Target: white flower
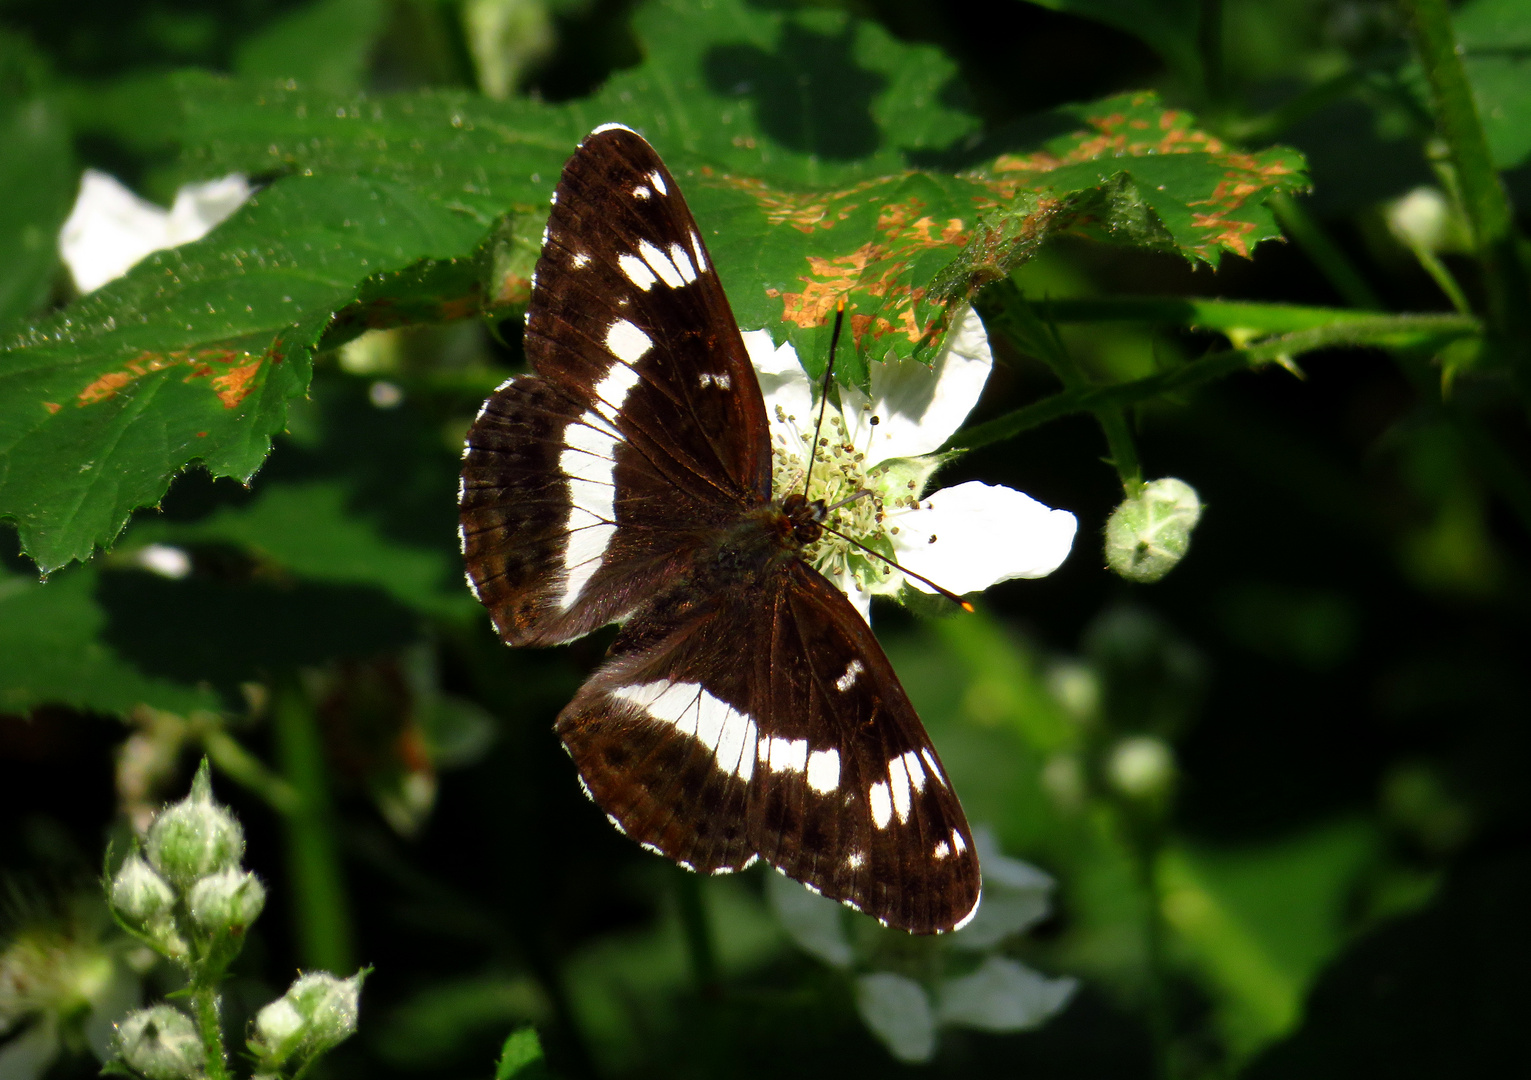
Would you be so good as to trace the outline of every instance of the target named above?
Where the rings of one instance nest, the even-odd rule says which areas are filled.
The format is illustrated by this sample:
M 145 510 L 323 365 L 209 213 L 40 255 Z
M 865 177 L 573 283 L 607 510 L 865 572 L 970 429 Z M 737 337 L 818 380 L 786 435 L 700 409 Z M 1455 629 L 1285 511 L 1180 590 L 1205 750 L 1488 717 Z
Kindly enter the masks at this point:
M 985 330 L 976 313 L 967 308 L 932 364 L 911 360 L 872 364 L 870 399 L 858 389 L 840 388 L 826 410 L 808 495 L 831 506 L 870 491 L 833 511 L 827 520 L 834 529 L 960 596 L 1012 578 L 1046 576 L 1068 555 L 1077 526 L 1073 514 L 1049 508 L 1017 490 L 971 481 L 925 495 L 925 487 L 943 459 L 935 453 L 960 426 L 980 397 L 993 364 Z M 773 496 L 778 499 L 803 488 L 818 407 L 815 386 L 802 369 L 790 343 L 776 348 L 764 329 L 743 335 L 764 394 L 773 440 Z M 812 564 L 841 587 L 866 617 L 871 593 L 896 594 L 907 584 L 927 594 L 936 590 L 827 531 L 806 553 Z
M 94 170 L 85 170 L 77 200 L 62 229 L 59 242 L 60 251 L 81 293 L 88 293 L 122 275 L 149 253 L 199 239 L 229 216 L 253 193 L 244 176 L 237 174 L 202 183 L 186 185 L 178 190 L 173 206 L 168 211 L 139 197 L 110 175 Z

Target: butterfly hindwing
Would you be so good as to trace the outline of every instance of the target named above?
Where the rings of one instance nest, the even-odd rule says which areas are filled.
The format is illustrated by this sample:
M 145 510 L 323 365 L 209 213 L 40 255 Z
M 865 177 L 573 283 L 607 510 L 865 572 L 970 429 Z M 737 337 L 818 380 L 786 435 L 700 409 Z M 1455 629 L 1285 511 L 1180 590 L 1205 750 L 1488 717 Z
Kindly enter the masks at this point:
M 558 185 L 529 309 L 524 348 L 536 374 L 512 380 L 493 394 L 468 433 L 460 504 L 468 579 L 510 644 L 548 644 L 571 640 L 624 615 L 663 581 L 683 571 L 696 538 L 726 525 L 769 496 L 770 451 L 760 390 L 704 242 L 671 176 L 647 142 L 622 127 L 592 133 L 566 167 Z
M 924 729 L 865 621 L 831 583 L 799 560 L 779 564 L 766 578 L 702 596 L 684 588 L 637 613 L 614 647 L 610 662 L 589 681 L 559 719 L 558 728 L 593 798 L 628 836 L 702 873 L 739 869 L 760 858 L 818 891 L 894 925 L 924 933 L 960 926 L 979 900 L 979 870 L 970 829 Z

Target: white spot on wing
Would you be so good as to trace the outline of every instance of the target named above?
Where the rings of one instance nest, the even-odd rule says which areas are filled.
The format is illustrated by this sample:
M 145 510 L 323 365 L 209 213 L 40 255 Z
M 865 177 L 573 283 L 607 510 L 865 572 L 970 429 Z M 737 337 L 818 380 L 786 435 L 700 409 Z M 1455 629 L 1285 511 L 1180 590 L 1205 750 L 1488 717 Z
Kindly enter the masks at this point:
M 901 756 L 890 760 L 888 764 L 892 800 L 899 822 L 903 823 L 908 820 L 911 804 L 910 779 Z
M 704 373 L 699 376 L 699 386 L 704 389 L 714 386 L 725 391 L 731 389 L 731 377 L 726 373 L 718 374 Z
M 647 177 L 655 189 L 662 195 L 668 195 L 668 188 L 661 174 L 656 170 L 650 172 Z
M 605 343 L 612 355 L 628 364 L 636 363 L 652 348 L 652 341 L 647 334 L 628 320 L 618 319 L 611 324 L 606 334 Z M 620 399 L 615 401 L 599 390 L 615 376 L 620 369 L 613 368 L 597 389 L 597 396 L 620 408 Z M 636 380 L 636 373 L 629 370 L 632 380 L 622 392 L 624 398 L 627 390 Z
M 692 737 L 713 753 L 718 769 L 748 781 L 753 774 L 754 758 L 744 750 L 757 740 L 756 727 L 751 718 L 710 693 L 696 683 L 655 682 L 616 688 L 611 696 L 635 704 L 654 720 L 670 724 L 679 733 Z
M 935 859 L 942 859 L 948 857 L 951 852 L 951 848 L 944 839 L 936 844 L 933 854 Z
M 619 833 L 626 835 L 625 829 L 617 818 L 613 815 L 608 813 L 606 816 L 608 820 Z
M 697 271 L 688 253 L 680 244 L 672 244 L 669 250 L 670 258 L 680 274 L 684 283 L 689 284 L 697 279 Z
M 892 808 L 889 797 L 888 787 L 885 783 L 880 782 L 872 784 L 868 793 L 869 804 L 874 824 L 879 829 L 885 828 L 891 819 L 892 813 Z
M 633 196 L 641 200 L 646 200 L 652 197 L 652 192 L 647 186 L 639 185 L 632 190 Z
M 589 257 L 586 253 L 578 252 L 573 255 L 571 262 L 572 266 L 576 269 L 580 269 L 586 266 L 590 261 Z
M 926 763 L 929 767 L 931 773 L 944 788 L 949 786 L 930 748 L 925 747 L 921 749 L 921 755 Z
M 771 770 L 777 772 L 786 771 L 802 773 L 806 770 L 808 754 L 806 739 L 790 740 L 772 736 L 769 741 L 769 754 L 761 758 Z
M 665 253 L 646 240 L 640 241 L 638 253 L 654 272 L 668 287 L 678 288 L 685 284 L 685 279 L 680 271 Z
M 699 273 L 707 272 L 708 266 L 702 243 L 697 233 L 693 230 L 690 235 L 690 244 L 695 263 Z
M 636 134 L 634 130 L 627 126 L 620 123 L 610 122 L 599 126 L 592 130 L 590 134 L 592 136 L 598 135 L 608 131 L 618 130 Z
M 464 575 L 466 583 L 475 598 L 482 602 L 482 598 L 479 591 L 478 587 L 470 575 L 465 571 Z
M 914 750 L 910 750 L 903 755 L 903 760 L 913 786 L 916 792 L 923 792 L 926 781 L 926 775 Z
M 566 528 L 569 534 L 564 555 L 565 579 L 561 607 L 567 611 L 599 568 L 615 530 L 614 450 L 618 439 L 597 413 L 586 411 L 578 420 L 566 426 L 563 436 L 565 447 L 560 454 L 559 466 L 568 483 L 571 502 Z M 630 369 L 617 365 L 614 370 L 633 374 Z M 609 373 L 602 386 L 612 378 Z
M 646 292 L 651 288 L 657 279 L 655 275 L 642 260 L 628 253 L 624 253 L 618 256 L 619 267 L 632 283 L 641 290 Z
M 849 663 L 843 674 L 835 682 L 836 688 L 843 693 L 849 691 L 855 683 L 859 675 L 866 670 L 859 658 L 853 658 Z
M 954 828 L 952 831 L 953 846 L 958 853 L 967 851 L 967 846 L 961 834 Z
M 809 754 L 807 761 L 806 776 L 809 787 L 820 794 L 827 794 L 837 789 L 840 771 L 840 758 L 837 749 L 832 748 L 825 750 L 815 751 Z
M 844 863 L 847 868 L 853 870 L 858 870 L 865 864 L 865 854 L 859 851 L 854 851 L 847 855 Z

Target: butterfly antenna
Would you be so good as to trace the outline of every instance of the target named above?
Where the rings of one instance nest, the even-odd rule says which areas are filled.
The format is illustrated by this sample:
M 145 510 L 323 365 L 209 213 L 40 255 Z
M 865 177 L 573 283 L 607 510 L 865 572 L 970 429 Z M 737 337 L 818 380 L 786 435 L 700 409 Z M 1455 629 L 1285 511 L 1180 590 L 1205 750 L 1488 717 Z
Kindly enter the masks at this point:
M 807 500 L 811 478 L 812 467 L 817 456 L 820 435 L 827 405 L 827 396 L 831 381 L 835 354 L 843 323 L 845 302 L 843 296 L 837 305 L 828 358 L 821 391 L 821 402 L 810 450 L 810 457 L 805 477 L 803 499 Z
M 975 610 L 972 604 L 961 597 L 926 577 L 910 570 L 888 557 L 847 535 L 827 525 L 821 523 L 821 527 L 826 531 L 846 541 L 866 553 L 879 559 L 908 576 L 928 585 L 938 593 L 957 604 L 970 614 Z

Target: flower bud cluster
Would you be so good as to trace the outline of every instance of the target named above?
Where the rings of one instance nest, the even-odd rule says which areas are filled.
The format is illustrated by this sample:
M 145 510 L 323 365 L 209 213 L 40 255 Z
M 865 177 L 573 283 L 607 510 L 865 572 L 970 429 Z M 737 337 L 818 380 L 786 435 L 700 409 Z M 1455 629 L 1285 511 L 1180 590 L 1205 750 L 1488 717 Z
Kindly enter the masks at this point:
M 241 867 L 244 844 L 242 827 L 230 812 L 213 800 L 208 766 L 204 760 L 186 798 L 164 809 L 150 824 L 141 850 L 131 853 L 108 885 L 108 899 L 118 917 L 165 955 L 188 965 L 203 963 L 225 964 L 236 954 L 246 931 L 263 909 L 266 891 L 259 880 Z
M 365 972 L 360 972 L 346 980 L 325 972 L 312 972 L 298 977 L 284 996 L 268 1004 L 257 1013 L 248 1047 L 256 1059 L 258 1074 L 276 1074 L 285 1067 L 296 1065 L 300 1070 L 310 1060 L 334 1047 L 354 1033 L 357 1024 L 359 997 Z

